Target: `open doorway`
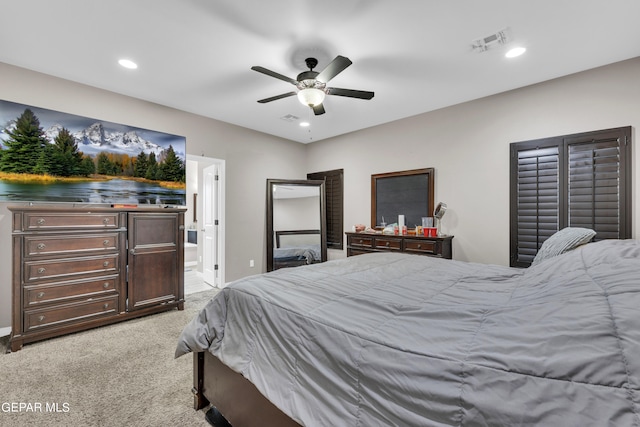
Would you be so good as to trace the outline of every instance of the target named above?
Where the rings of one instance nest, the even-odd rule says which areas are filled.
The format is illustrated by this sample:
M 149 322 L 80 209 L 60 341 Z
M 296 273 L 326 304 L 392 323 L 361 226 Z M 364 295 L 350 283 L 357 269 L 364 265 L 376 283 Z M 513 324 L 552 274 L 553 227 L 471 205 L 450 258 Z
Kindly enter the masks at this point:
M 224 160 L 197 156 L 187 155 L 187 200 L 192 201 L 188 203 L 185 224 L 186 231 L 185 240 L 185 268 L 195 268 L 205 283 L 220 288 L 224 286 L 224 203 L 225 199 L 224 190 Z

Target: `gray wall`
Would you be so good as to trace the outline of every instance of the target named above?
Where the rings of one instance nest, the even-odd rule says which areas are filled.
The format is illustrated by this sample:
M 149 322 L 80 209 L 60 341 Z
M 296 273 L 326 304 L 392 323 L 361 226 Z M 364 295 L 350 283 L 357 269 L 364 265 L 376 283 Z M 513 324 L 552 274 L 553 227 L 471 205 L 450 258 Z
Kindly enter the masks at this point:
M 309 171 L 318 171 L 344 168 L 345 202 L 344 212 L 345 230 L 358 223 L 370 224 L 370 178 L 372 174 L 428 167 L 435 167 L 435 200 L 448 203 L 448 210 L 442 221 L 444 232 L 455 235 L 453 242 L 453 259 L 485 263 L 509 265 L 509 143 L 525 140 L 625 126 L 633 126 L 633 211 L 632 230 L 636 239 L 640 237 L 640 179 L 637 168 L 640 163 L 640 150 L 635 132 L 640 126 L 640 57 L 622 62 L 439 110 L 312 144 L 307 149 Z
M 640 58 L 623 62 L 451 107 L 307 145 L 291 142 L 221 122 L 10 66 L 0 63 L 0 98 L 12 101 L 187 136 L 188 154 L 224 159 L 226 163 L 226 282 L 264 270 L 265 254 L 265 198 L 267 178 L 303 178 L 310 172 L 343 168 L 345 181 L 345 230 L 357 223 L 369 224 L 370 219 L 370 174 L 426 167 L 436 168 L 436 201 L 446 201 L 450 207 L 443 220 L 443 231 L 454 235 L 454 259 L 508 265 L 509 142 L 630 125 L 636 130 L 640 125 Z M 10 326 L 10 220 L 6 208 L 0 204 L 0 327 Z M 640 199 L 640 177 L 634 171 L 633 218 L 634 237 L 639 239 Z M 633 170 L 638 169 L 640 149 L 633 147 Z M 256 259 L 256 268 L 248 268 L 248 259 Z M 345 255 L 332 251 L 331 258 Z

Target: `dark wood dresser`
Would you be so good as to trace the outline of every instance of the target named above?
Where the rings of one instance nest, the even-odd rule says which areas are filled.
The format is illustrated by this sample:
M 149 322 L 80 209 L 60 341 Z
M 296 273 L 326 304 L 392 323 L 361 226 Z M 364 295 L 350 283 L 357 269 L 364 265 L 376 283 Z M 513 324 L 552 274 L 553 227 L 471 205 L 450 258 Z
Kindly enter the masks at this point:
M 402 252 L 443 258 L 448 259 L 452 259 L 452 240 L 454 236 L 427 237 L 411 235 L 388 235 L 360 232 L 347 232 L 347 256 L 357 255 L 367 253 L 384 251 L 391 252 Z
M 14 206 L 8 208 L 12 213 L 13 226 L 12 299 L 12 331 L 9 350 L 18 351 L 23 344 L 175 308 L 183 309 L 184 299 L 184 209 L 139 208 L 123 209 L 104 207 L 67 208 L 59 207 Z

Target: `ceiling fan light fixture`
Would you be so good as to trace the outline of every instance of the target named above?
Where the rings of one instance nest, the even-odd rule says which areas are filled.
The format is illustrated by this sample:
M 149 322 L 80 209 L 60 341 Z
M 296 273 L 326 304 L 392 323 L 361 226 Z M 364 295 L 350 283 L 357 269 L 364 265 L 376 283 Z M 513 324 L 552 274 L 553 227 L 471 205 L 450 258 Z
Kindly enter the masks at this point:
M 300 90 L 297 94 L 298 99 L 303 105 L 313 107 L 323 103 L 326 93 L 318 88 L 307 88 Z

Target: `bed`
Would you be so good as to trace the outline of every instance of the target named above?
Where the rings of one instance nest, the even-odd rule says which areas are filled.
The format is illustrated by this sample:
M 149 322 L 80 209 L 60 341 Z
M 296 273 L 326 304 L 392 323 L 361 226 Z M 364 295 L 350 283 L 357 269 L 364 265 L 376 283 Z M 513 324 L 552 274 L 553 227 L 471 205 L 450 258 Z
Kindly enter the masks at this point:
M 274 270 L 279 268 L 294 267 L 321 262 L 321 257 L 320 230 L 283 230 L 275 232 L 276 238 L 276 246 L 274 249 Z
M 212 402 L 234 427 L 261 426 L 533 426 L 640 426 L 640 242 L 636 240 L 605 240 L 587 244 L 524 269 L 479 264 L 397 253 L 374 253 L 248 277 L 230 284 L 209 301 L 182 332 L 175 357 L 194 352 L 194 392 L 196 409 Z

